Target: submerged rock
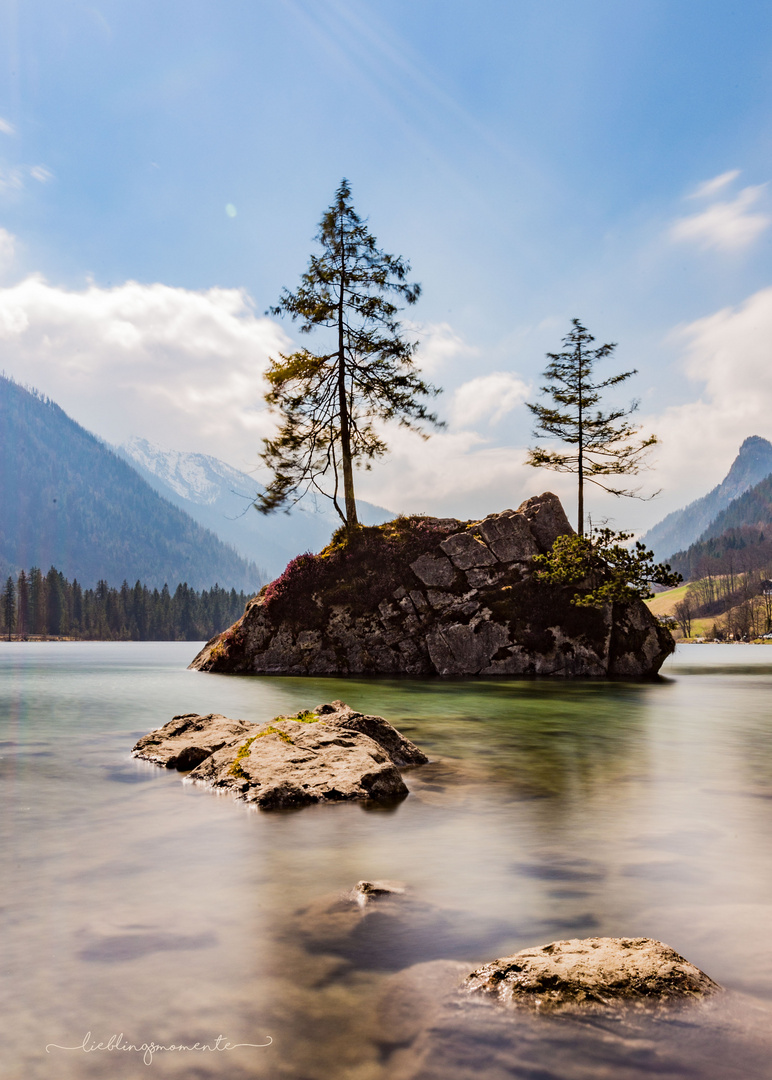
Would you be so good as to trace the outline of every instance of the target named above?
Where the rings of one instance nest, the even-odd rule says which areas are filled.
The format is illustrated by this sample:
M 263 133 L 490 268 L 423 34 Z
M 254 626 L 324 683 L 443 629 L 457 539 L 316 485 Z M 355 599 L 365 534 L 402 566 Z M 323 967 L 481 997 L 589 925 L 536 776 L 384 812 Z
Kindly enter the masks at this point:
M 467 914 L 428 902 L 417 896 L 401 882 L 362 880 L 349 891 L 318 898 L 298 910 L 285 933 L 294 943 L 310 954 L 331 954 L 361 970 L 397 970 L 419 962 L 439 958 L 468 956 L 470 948 L 477 952 L 490 947 L 492 940 L 501 938 L 504 928 L 493 920 L 479 918 L 471 928 Z
M 470 994 L 490 996 L 505 1004 L 521 1005 L 542 1010 L 595 1003 L 605 1005 L 621 1000 L 662 1001 L 679 998 L 701 997 L 719 990 L 718 984 L 667 945 L 653 939 L 596 937 L 554 942 L 541 947 L 531 948 L 484 965 L 469 975 L 463 985 Z
M 517 511 L 507 510 L 476 522 L 429 518 L 400 518 L 381 526 L 360 529 L 351 542 L 333 543 L 319 555 L 302 555 L 290 563 L 283 574 L 249 602 L 240 621 L 210 641 L 190 665 L 203 671 L 315 675 L 400 674 L 421 677 L 437 675 L 518 675 L 651 677 L 674 647 L 673 639 L 641 601 L 582 609 L 570 603 L 577 589 L 544 583 L 535 576 L 532 557 L 549 550 L 557 537 L 572 531 L 558 498 L 549 492 L 525 501 Z
M 361 715 L 339 700 L 290 717 L 278 717 L 268 723 L 254 724 L 213 714 L 206 716 L 191 714 L 175 717 L 170 723 L 140 739 L 132 751 L 133 756 L 182 771 L 189 770 L 186 780 L 229 792 L 243 800 L 264 809 L 302 805 L 315 802 L 348 800 L 391 800 L 404 798 L 409 792 L 396 766 L 423 764 L 428 760 L 421 750 L 381 717 Z

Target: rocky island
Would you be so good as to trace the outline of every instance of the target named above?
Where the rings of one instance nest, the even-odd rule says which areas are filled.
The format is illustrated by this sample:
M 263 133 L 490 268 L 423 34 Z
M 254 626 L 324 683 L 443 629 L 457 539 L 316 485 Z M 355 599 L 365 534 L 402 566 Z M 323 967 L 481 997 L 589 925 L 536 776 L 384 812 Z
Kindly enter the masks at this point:
M 506 510 L 474 522 L 422 517 L 397 518 L 381 526 L 361 528 L 351 542 L 338 535 L 320 555 L 303 554 L 292 561 L 281 576 L 248 603 L 242 619 L 207 643 L 190 666 L 204 671 L 257 674 L 458 676 L 527 675 L 574 677 L 653 677 L 674 647 L 673 639 L 640 600 L 592 608 L 571 604 L 576 588 L 549 584 L 539 579 L 531 562 L 535 555 L 549 551 L 557 536 L 573 532 L 557 496 L 547 493 L 525 501 L 516 511 Z

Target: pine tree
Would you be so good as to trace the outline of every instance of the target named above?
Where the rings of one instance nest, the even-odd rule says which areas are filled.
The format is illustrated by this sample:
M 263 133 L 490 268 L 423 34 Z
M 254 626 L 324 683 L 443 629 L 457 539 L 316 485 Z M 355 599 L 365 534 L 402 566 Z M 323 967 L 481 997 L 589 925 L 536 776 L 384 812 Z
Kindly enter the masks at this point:
M 17 632 L 20 638 L 25 638 L 28 632 L 29 614 L 29 593 L 28 578 L 23 568 L 19 573 L 17 585 Z
M 47 614 L 46 582 L 38 567 L 32 567 L 29 573 L 29 631 L 36 635 L 44 635 L 46 631 Z
M 546 450 L 540 447 L 529 448 L 527 464 L 576 474 L 578 479 L 578 534 L 584 534 L 584 483 L 589 482 L 616 496 L 637 497 L 639 490 L 615 487 L 603 482 L 600 477 L 637 474 L 642 466 L 642 456 L 658 440 L 653 434 L 637 442 L 635 437 L 639 429 L 626 420 L 637 408 L 638 402 L 605 412 L 597 406 L 605 389 L 615 386 L 637 373 L 635 369 L 595 382 L 593 372 L 595 364 L 613 354 L 617 344 L 606 344 L 594 349 L 590 348 L 594 338 L 578 319 L 572 319 L 572 329 L 563 340 L 566 347 L 560 354 L 546 354 L 550 362 L 543 374 L 547 384 L 540 389 L 553 401 L 551 405 L 526 403 L 536 418 L 535 438 L 555 438 L 569 447 L 567 451 Z
M 3 608 L 3 616 L 6 630 L 7 630 L 8 641 L 11 641 L 16 622 L 16 594 L 15 584 L 13 578 L 9 576 L 4 587 L 2 600 Z
M 409 263 L 381 251 L 353 206 L 349 184 L 344 178 L 320 224 L 317 239 L 323 250 L 313 256 L 296 292 L 284 290 L 272 314 L 286 314 L 299 322 L 301 332 L 328 331 L 322 351 L 314 352 L 304 348 L 273 361 L 267 375 L 270 388 L 265 401 L 283 418 L 276 438 L 266 439 L 262 459 L 274 475 L 266 490 L 255 502 L 256 509 L 267 514 L 296 501 L 310 490 L 329 496 L 349 532 L 358 525 L 352 467 L 362 461 L 368 469 L 372 460 L 388 451 L 379 429 L 381 421 L 393 421 L 419 432 L 421 421 L 437 425 L 437 419 L 420 400 L 439 391 L 421 379 L 413 363 L 414 344 L 405 340 L 397 316 L 400 304 L 413 305 L 420 295 L 420 285 L 408 283 Z M 345 513 L 338 501 L 342 481 Z

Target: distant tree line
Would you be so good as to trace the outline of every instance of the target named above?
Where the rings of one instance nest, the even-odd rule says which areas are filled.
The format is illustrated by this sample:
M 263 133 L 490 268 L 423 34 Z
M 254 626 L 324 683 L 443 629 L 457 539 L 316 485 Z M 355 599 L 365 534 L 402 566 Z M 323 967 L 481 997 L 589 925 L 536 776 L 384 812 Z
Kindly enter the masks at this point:
M 765 567 L 739 571 L 732 560 L 723 566 L 724 573 L 715 573 L 715 566 L 703 565 L 704 575 L 690 584 L 683 598 L 674 606 L 674 617 L 685 638 L 691 636 L 692 620 L 714 617 L 713 626 L 707 636 L 715 640 L 732 640 L 749 641 L 772 632 L 772 558 Z
M 765 570 L 772 562 L 772 525 L 762 523 L 755 525 L 745 525 L 729 528 L 718 536 L 695 542 L 687 550 L 679 552 L 670 557 L 669 562 L 689 582 L 705 576 L 729 576 L 729 590 L 734 588 L 734 577 L 739 573 L 746 573 L 756 570 Z
M 4 638 L 64 637 L 88 640 L 169 640 L 190 641 L 207 640 L 228 627 L 241 616 L 249 596 L 243 592 L 229 591 L 216 584 L 209 590 L 198 592 L 181 582 L 172 594 L 166 583 L 161 590 L 150 588 L 138 581 L 132 588 L 125 580 L 119 589 L 100 579 L 95 588 L 83 589 L 76 579 L 71 582 L 52 566 L 45 576 L 37 566 L 26 572 L 22 569 L 17 578 L 9 576 L 4 584 L 0 606 L 0 630 Z

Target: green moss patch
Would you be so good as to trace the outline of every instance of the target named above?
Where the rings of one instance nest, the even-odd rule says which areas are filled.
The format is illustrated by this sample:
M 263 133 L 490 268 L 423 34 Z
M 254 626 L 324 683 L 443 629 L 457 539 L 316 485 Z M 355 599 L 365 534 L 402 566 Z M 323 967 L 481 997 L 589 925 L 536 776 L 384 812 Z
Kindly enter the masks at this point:
M 315 723 L 320 721 L 321 717 L 309 710 L 302 710 L 296 714 L 289 716 L 279 716 L 273 717 L 274 721 L 291 720 L 303 723 Z
M 230 768 L 229 772 L 234 776 L 241 779 L 249 779 L 241 767 L 240 762 L 249 755 L 252 744 L 258 739 L 274 734 L 278 736 L 286 743 L 294 745 L 293 739 L 286 733 L 270 724 L 265 730 L 248 739 L 245 743 L 240 746 L 233 763 Z

